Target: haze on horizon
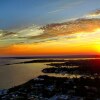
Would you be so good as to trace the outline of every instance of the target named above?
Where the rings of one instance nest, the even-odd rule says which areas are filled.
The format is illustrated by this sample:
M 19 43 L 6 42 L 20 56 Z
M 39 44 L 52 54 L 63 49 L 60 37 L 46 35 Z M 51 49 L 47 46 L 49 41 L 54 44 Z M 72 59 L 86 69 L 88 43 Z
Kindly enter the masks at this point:
M 90 55 L 94 54 L 99 55 L 100 53 L 100 1 L 98 0 L 46 0 L 1 0 L 0 3 L 0 56 L 9 56 L 7 55 L 15 56 L 19 55 L 20 56 L 29 55 L 27 56 L 48 55 Z

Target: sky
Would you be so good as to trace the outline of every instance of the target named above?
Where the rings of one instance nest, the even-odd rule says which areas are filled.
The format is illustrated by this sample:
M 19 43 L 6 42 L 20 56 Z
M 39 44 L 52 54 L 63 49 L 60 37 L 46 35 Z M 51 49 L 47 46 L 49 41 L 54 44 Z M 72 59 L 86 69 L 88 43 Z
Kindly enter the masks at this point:
M 100 38 L 100 23 L 100 1 L 98 0 L 8 0 L 0 0 L 0 56 L 22 56 L 29 55 L 27 56 L 48 55 L 77 55 L 100 54 L 100 42 L 99 44 Z

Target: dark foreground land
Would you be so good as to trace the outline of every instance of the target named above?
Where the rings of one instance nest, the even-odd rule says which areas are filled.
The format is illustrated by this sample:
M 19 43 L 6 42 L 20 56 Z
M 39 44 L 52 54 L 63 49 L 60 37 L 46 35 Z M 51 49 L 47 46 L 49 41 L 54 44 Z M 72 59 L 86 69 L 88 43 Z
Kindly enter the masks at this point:
M 47 64 L 52 67 L 50 67 L 43 69 L 42 72 L 46 73 L 50 73 L 61 74 L 65 77 L 57 77 L 44 75 L 42 76 L 38 76 L 38 77 L 31 80 L 26 83 L 19 86 L 14 87 L 7 90 L 6 93 L 2 93 L 0 97 L 0 100 L 100 100 L 100 59 L 87 59 L 85 60 L 67 60 L 62 62 L 56 63 L 59 61 L 54 62 Z M 68 76 L 74 75 L 74 77 L 67 77 L 66 74 L 70 75 Z M 76 76 L 79 75 L 79 77 Z M 31 61 L 30 62 L 31 64 Z

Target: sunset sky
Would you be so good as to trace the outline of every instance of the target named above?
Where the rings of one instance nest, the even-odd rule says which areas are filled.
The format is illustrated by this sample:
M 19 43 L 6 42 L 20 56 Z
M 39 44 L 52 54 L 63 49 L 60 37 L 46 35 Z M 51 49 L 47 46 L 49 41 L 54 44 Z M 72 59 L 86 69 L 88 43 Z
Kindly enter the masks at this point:
M 100 0 L 1 0 L 0 3 L 0 56 L 42 56 L 47 55 L 45 56 L 56 55 L 94 55 L 92 54 L 100 55 Z

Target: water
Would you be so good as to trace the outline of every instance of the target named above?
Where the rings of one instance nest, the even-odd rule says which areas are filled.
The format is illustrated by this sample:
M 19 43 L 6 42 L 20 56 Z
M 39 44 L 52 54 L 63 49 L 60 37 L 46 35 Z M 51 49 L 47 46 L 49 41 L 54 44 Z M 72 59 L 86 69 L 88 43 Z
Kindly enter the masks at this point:
M 33 78 L 38 76 L 39 75 L 43 75 L 43 73 L 41 71 L 42 69 L 47 67 L 48 66 L 43 63 L 33 63 L 23 64 L 19 64 L 5 65 L 6 64 L 9 62 L 10 64 L 13 63 L 27 61 L 32 60 L 30 59 L 0 59 L 0 89 L 4 89 L 8 88 L 24 83 L 29 80 Z
M 14 64 L 17 63 L 21 62 L 30 61 L 34 59 L 12 59 L 14 58 L 6 59 L 8 58 L 1 59 L 0 57 L 0 89 L 5 89 L 15 86 L 22 84 L 28 81 L 29 80 L 34 78 L 40 75 L 44 75 L 41 70 L 48 67 L 51 67 L 46 65 L 48 63 L 26 63 Z M 46 75 L 62 77 L 64 76 L 60 74 L 48 74 Z M 6 64 L 11 64 L 9 65 Z M 75 60 L 74 58 L 73 60 Z M 71 76 L 70 74 L 69 76 Z
M 0 57 L 0 89 L 5 89 L 13 87 L 24 83 L 31 79 L 32 79 L 40 75 L 44 75 L 46 74 L 42 73 L 42 69 L 45 68 L 50 67 L 46 65 L 48 63 L 27 63 L 23 64 L 25 63 L 18 64 L 14 64 L 14 63 L 18 63 L 28 61 L 34 60 L 32 59 L 15 59 L 11 58 L 9 59 L 5 58 L 1 59 Z M 50 76 L 54 75 L 52 76 L 57 76 L 55 75 L 57 74 L 49 74 Z M 61 75 L 57 75 L 58 76 L 63 76 Z M 9 64 L 11 65 L 6 65 Z

